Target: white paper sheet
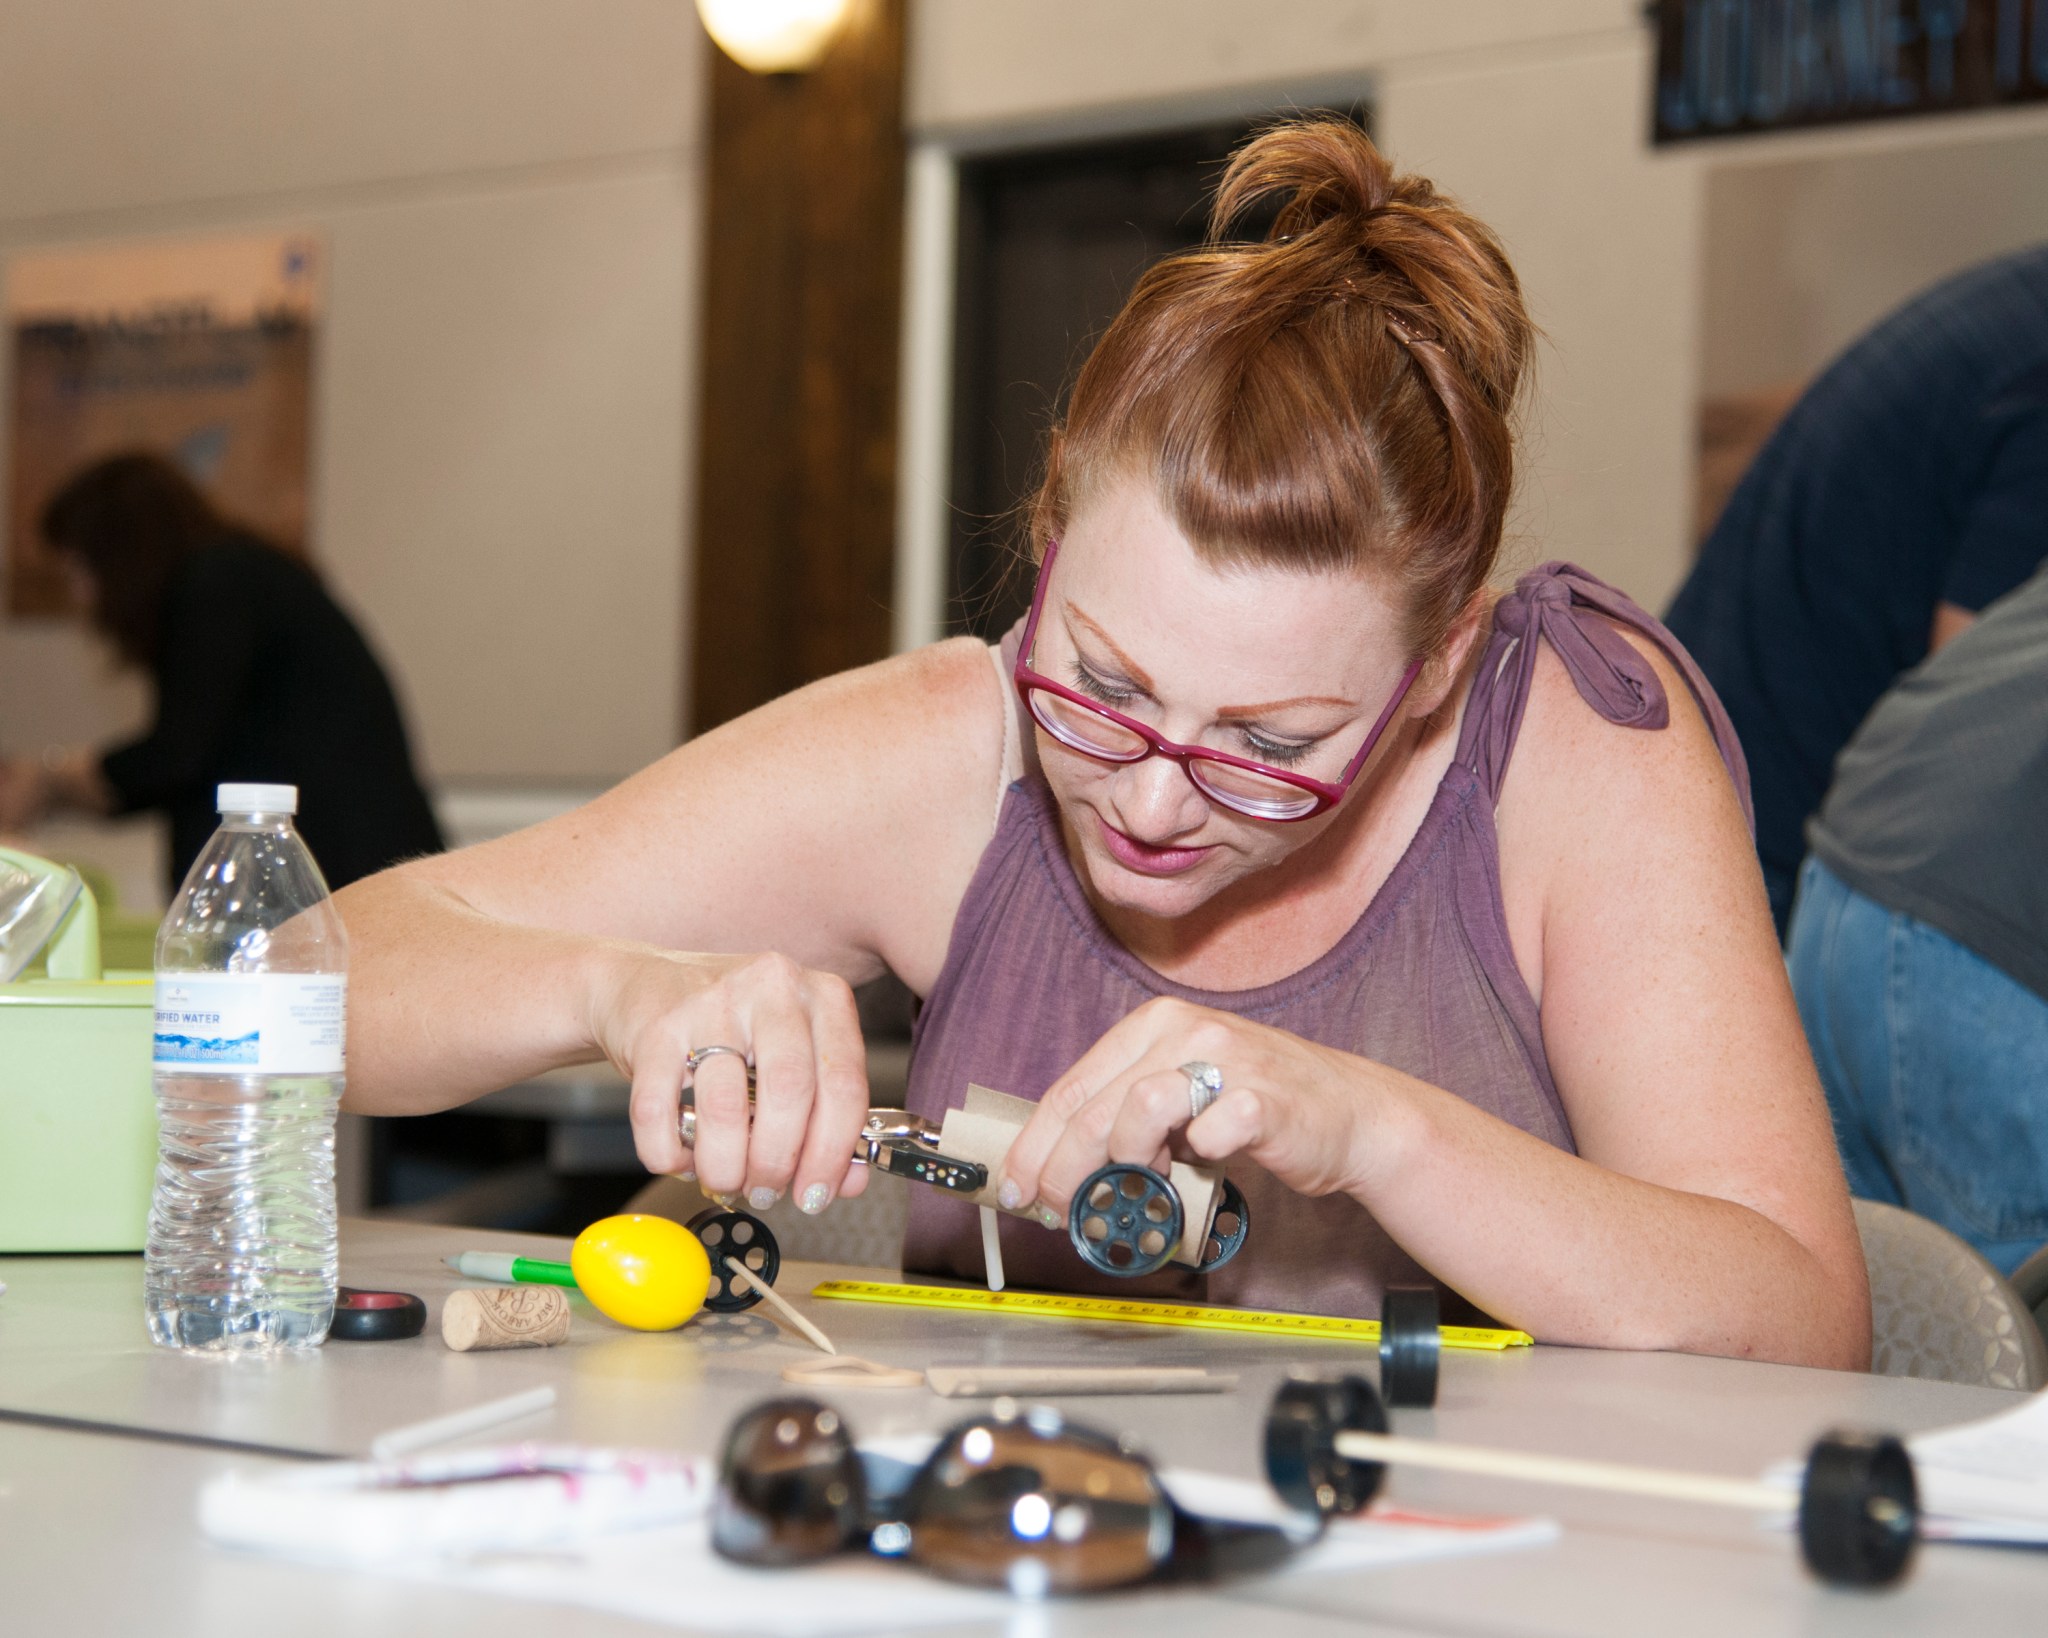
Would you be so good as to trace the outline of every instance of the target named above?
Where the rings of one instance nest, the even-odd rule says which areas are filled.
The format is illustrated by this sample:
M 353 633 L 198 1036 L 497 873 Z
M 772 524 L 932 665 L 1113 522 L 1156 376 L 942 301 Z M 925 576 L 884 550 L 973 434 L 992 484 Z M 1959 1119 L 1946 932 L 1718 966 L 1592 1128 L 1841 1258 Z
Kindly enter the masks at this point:
M 2036 1393 L 2014 1408 L 1978 1422 L 1918 1435 L 1906 1441 L 1914 1463 L 1925 1537 L 1932 1539 L 2048 1545 L 2048 1393 Z M 1767 1480 L 1796 1491 L 1803 1473 L 1804 1462 L 1789 1461 L 1772 1468 Z
M 713 1554 L 704 1517 L 686 1522 L 588 1540 L 560 1549 L 437 1559 L 393 1560 L 377 1567 L 384 1574 L 491 1594 L 596 1609 L 675 1627 L 759 1633 L 775 1638 L 839 1638 L 938 1625 L 1000 1622 L 1038 1607 L 1004 1594 L 951 1585 L 907 1565 L 856 1554 L 804 1569 L 749 1570 Z M 1433 1515 L 1390 1509 L 1336 1524 L 1276 1574 L 1313 1575 L 1540 1545 L 1556 1539 L 1558 1528 L 1550 1519 Z M 1285 1516 L 1270 1488 L 1255 1482 L 1195 1471 L 1167 1471 L 1161 1477 L 1182 1507 L 1204 1515 L 1265 1522 Z M 930 1437 L 911 1436 L 863 1446 L 914 1462 L 931 1446 Z

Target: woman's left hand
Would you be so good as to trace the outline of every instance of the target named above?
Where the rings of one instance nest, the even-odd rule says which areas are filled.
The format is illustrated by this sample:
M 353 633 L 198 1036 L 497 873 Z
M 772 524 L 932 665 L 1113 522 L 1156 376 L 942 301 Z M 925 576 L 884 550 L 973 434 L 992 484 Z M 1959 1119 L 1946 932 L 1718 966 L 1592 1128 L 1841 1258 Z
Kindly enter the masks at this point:
M 1072 1194 L 1089 1175 L 1110 1161 L 1166 1169 L 1171 1134 L 1185 1127 L 1184 1145 L 1199 1160 L 1214 1162 L 1242 1153 L 1300 1194 L 1356 1192 L 1366 1183 L 1374 1126 L 1387 1114 L 1387 1100 L 1368 1062 L 1279 1030 L 1168 997 L 1147 1002 L 1108 1031 L 1048 1092 L 1006 1157 L 999 1199 L 1008 1210 L 1028 1209 L 1035 1200 L 1063 1224 Z M 1193 1061 L 1215 1065 L 1223 1080 L 1221 1096 L 1191 1122 L 1190 1078 L 1180 1067 Z

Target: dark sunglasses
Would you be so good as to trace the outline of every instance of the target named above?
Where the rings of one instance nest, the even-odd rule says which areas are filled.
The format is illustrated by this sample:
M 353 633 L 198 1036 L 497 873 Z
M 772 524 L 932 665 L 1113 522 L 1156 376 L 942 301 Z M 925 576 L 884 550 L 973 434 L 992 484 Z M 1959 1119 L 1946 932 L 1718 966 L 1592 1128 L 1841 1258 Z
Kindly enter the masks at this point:
M 1269 1569 L 1322 1534 L 1321 1509 L 1277 1526 L 1211 1519 L 1187 1513 L 1172 1501 L 1148 1460 L 1105 1434 L 1069 1423 L 1049 1408 L 977 1417 L 953 1427 L 919 1466 L 863 1457 L 839 1414 L 813 1399 L 783 1398 L 757 1405 L 737 1419 L 726 1440 L 710 1529 L 714 1549 L 729 1560 L 755 1566 L 801 1565 L 863 1545 L 877 1554 L 905 1559 L 944 1578 L 1034 1596 L 1093 1592 L 1145 1581 L 1207 1581 Z

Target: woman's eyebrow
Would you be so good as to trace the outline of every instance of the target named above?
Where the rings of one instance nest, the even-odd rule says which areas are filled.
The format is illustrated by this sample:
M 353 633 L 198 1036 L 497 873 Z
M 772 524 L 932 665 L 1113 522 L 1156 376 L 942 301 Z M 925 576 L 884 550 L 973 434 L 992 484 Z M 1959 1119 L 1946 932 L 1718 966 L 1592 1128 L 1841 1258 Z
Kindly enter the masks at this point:
M 1068 618 L 1086 627 L 1091 634 L 1109 650 L 1129 681 L 1148 694 L 1153 690 L 1153 682 L 1149 675 L 1132 659 L 1119 646 L 1100 625 L 1081 611 L 1069 600 L 1062 605 Z
M 1339 697 L 1303 696 L 1273 702 L 1221 708 L 1214 716 L 1217 722 L 1253 720 L 1301 706 L 1333 707 L 1351 711 L 1359 709 L 1357 702 Z M 1115 641 L 1100 625 L 1068 600 L 1062 605 L 1067 616 L 1084 627 L 1109 650 L 1128 680 L 1147 693 L 1151 693 L 1154 685 L 1150 677 Z
M 1358 709 L 1357 702 L 1336 697 L 1305 696 L 1253 705 L 1222 707 L 1216 713 L 1216 721 L 1252 720 L 1279 713 L 1292 708 L 1304 706 L 1339 707 L 1353 712 Z

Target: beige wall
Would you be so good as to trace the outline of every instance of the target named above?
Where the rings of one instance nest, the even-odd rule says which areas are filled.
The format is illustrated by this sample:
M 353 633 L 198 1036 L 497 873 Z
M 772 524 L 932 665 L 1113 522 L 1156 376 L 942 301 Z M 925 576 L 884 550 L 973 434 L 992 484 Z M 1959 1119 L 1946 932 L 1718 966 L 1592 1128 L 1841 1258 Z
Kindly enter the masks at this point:
M 349 0 L 185 0 L 172 12 L 143 0 L 0 1 L 0 257 L 37 245 L 266 226 L 318 226 L 331 249 L 316 424 L 316 552 L 399 675 L 434 779 L 600 782 L 659 754 L 675 736 L 682 678 L 704 50 L 687 0 Z M 1816 359 L 1955 254 L 2048 221 L 2048 111 L 1650 153 L 1645 144 L 1648 35 L 1632 0 L 913 0 L 909 120 L 920 135 L 962 148 L 1366 96 L 1391 154 L 1466 199 L 1508 242 L 1544 332 L 1515 526 L 1514 560 L 1571 555 L 1659 607 L 1687 562 L 1695 412 L 1706 354 L 1711 381 L 1767 379 L 1785 356 Z M 69 629 L 0 621 L 0 750 L 107 733 L 138 718 L 144 700 Z
M 432 778 L 605 780 L 672 745 L 679 721 L 686 461 L 696 269 L 703 39 L 683 0 L 348 0 L 183 0 L 170 10 L 145 0 L 0 1 L 0 258 L 34 245 L 309 224 L 327 236 L 329 286 L 317 373 L 314 551 L 397 674 Z M 0 620 L 0 749 L 100 734 L 136 720 L 144 700 L 70 630 Z
M 1705 197 L 1705 270 L 1701 330 L 1706 392 L 1713 395 L 1740 393 L 1812 375 L 1873 323 L 1911 296 L 1955 271 L 2016 248 L 2048 241 L 2048 109 L 2014 116 L 1974 116 L 1946 122 L 1910 147 L 1892 141 L 1818 153 L 1772 149 L 1754 158 L 1733 156 L 1711 174 Z
M 1371 100 L 1379 138 L 1398 165 L 1423 172 L 1486 218 L 1506 240 L 1546 339 L 1538 364 L 1511 555 L 1518 565 L 1553 555 L 1574 557 L 1656 607 L 1676 584 L 1687 554 L 1696 336 L 1699 162 L 1692 156 L 1649 155 L 1646 147 L 1648 34 L 1634 0 L 1507 0 L 1430 5 L 1354 0 L 1123 0 L 1108 8 L 1087 0 L 923 0 L 917 10 L 911 100 L 913 123 L 927 134 L 968 145 L 1005 130 L 1041 135 L 1131 121 L 1113 106 L 1149 103 L 1149 118 L 1167 124 L 1197 109 L 1248 112 L 1350 95 Z

